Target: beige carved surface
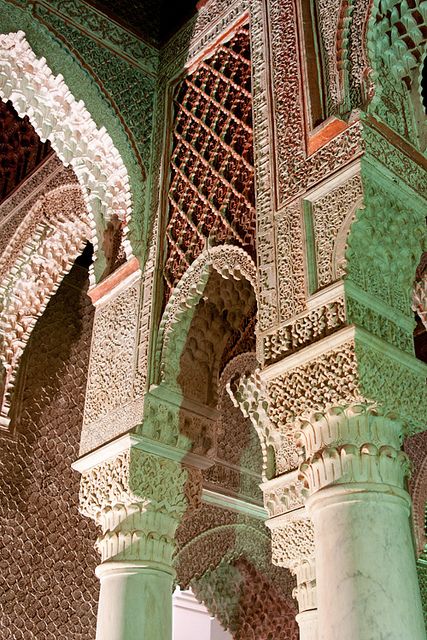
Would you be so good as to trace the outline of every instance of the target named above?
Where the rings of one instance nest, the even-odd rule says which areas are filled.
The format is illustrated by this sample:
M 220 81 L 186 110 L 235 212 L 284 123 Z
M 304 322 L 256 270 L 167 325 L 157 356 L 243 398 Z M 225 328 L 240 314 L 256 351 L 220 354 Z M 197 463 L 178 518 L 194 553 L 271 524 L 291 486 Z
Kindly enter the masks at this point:
M 333 407 L 321 413 L 314 413 L 305 420 L 298 421 L 297 430 L 298 445 L 303 453 L 304 461 L 300 466 L 300 477 L 303 481 L 304 489 L 311 494 L 328 485 L 342 483 L 374 483 L 403 488 L 410 471 L 410 465 L 408 455 L 400 450 L 402 425 L 400 421 L 395 419 L 394 414 L 384 415 L 373 406 L 360 403 L 345 407 L 341 406 Z
M 279 566 L 286 567 L 296 567 L 302 559 L 314 556 L 314 531 L 312 522 L 307 518 L 302 517 L 289 520 L 286 524 L 272 528 L 272 558 L 274 563 Z
M 329 351 L 308 363 L 286 373 L 270 382 L 268 388 L 271 399 L 271 419 L 277 429 L 293 428 L 294 419 L 305 412 L 322 408 L 326 405 L 338 403 L 346 398 L 357 400 L 360 396 L 357 387 L 357 369 L 354 345 L 350 342 L 337 349 Z
M 9 243 L 12 236 L 40 198 L 59 186 L 66 184 L 79 184 L 71 167 L 66 168 L 58 158 L 56 154 L 52 154 L 23 182 L 13 191 L 7 199 L 2 201 L 0 205 L 0 256 L 9 248 L 8 254 L 11 255 Z M 25 225 L 26 232 L 20 227 L 19 239 L 23 245 L 27 239 L 27 235 L 33 231 L 36 220 L 33 219 L 31 224 Z M 54 215 L 46 207 L 42 207 L 42 215 L 47 216 Z M 3 257 L 1 263 L 3 264 Z
M 1 297 L 0 310 L 0 358 L 6 371 L 5 390 L 2 406 L 2 425 L 7 428 L 10 397 L 20 356 L 37 319 L 42 313 L 52 295 L 91 234 L 80 186 L 74 183 L 58 186 L 38 199 L 20 225 L 0 259 L 0 272 L 1 278 L 0 293 Z
M 80 492 L 80 512 L 101 526 L 101 532 L 96 541 L 96 547 L 100 554 L 102 563 L 109 560 L 140 560 L 157 562 L 170 566 L 174 549 L 174 534 L 179 521 L 186 509 L 185 485 L 188 475 L 179 462 L 148 454 L 136 448 L 130 448 L 84 472 L 81 477 Z
M 354 213 L 355 208 L 363 196 L 361 179 L 359 175 L 355 175 L 343 184 L 336 187 L 328 193 L 312 202 L 312 211 L 316 252 L 317 274 L 318 288 L 321 288 L 344 276 L 344 263 L 335 265 L 334 260 L 336 254 L 336 243 L 339 232 L 348 215 Z
M 133 386 L 134 362 L 138 324 L 138 316 L 140 285 L 138 281 L 122 291 L 113 299 L 98 307 L 95 315 L 94 332 L 92 341 L 89 379 L 86 397 L 85 412 L 85 425 L 89 425 L 108 413 L 130 402 L 133 398 Z
M 274 331 L 263 336 L 263 350 L 264 364 L 269 364 L 325 337 L 345 325 L 346 315 L 344 299 L 340 297 L 335 300 L 295 317 Z
M 284 321 L 304 310 L 307 291 L 305 276 L 302 218 L 300 199 L 298 199 L 285 207 L 276 214 L 275 220 L 277 243 L 277 267 L 279 287 L 279 297 L 280 319 Z

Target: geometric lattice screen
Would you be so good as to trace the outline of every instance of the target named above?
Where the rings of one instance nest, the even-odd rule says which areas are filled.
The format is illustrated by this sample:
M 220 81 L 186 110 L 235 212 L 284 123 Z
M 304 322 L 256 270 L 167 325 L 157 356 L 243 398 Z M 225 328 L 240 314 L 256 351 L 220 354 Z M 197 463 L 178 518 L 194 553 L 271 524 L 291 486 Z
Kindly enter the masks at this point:
M 255 259 L 255 212 L 250 48 L 248 26 L 242 26 L 229 41 L 218 45 L 211 57 L 200 62 L 196 69 L 177 86 L 174 97 L 173 149 L 170 164 L 171 177 L 168 195 L 169 209 L 166 237 L 167 246 L 164 273 L 166 299 L 188 267 L 205 248 L 208 240 L 213 244 L 230 243 L 241 246 Z

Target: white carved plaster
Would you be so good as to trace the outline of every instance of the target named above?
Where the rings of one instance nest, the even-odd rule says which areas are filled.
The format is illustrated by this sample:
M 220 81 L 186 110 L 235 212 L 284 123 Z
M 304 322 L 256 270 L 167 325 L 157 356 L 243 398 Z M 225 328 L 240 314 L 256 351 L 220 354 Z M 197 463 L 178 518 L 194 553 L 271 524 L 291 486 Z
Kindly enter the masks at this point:
M 36 202 L 16 231 L 0 261 L 0 271 L 2 278 L 0 289 L 0 359 L 5 370 L 4 391 L 1 413 L 0 426 L 6 429 L 9 425 L 10 397 L 13 387 L 19 361 L 34 325 L 46 307 L 50 298 L 56 290 L 91 234 L 91 223 L 86 214 L 80 186 L 76 184 L 66 184 L 51 191 Z
M 66 166 L 71 164 L 79 180 L 92 220 L 98 221 L 98 208 L 104 220 L 108 220 L 115 214 L 126 226 L 131 212 L 131 197 L 128 174 L 120 155 L 104 127 L 98 129 L 82 100 L 76 100 L 65 83 L 61 75 L 54 76 L 44 58 L 38 59 L 33 52 L 22 31 L 0 35 L 0 97 L 4 100 L 11 100 L 20 117 L 27 115 L 42 141 L 49 139 L 53 148 Z M 130 243 L 126 239 L 124 245 L 128 258 L 131 254 Z M 96 237 L 92 238 L 96 247 Z M 127 226 L 123 229 L 126 235 Z
M 415 283 L 413 294 L 412 308 L 419 316 L 427 330 L 427 270 L 421 279 Z

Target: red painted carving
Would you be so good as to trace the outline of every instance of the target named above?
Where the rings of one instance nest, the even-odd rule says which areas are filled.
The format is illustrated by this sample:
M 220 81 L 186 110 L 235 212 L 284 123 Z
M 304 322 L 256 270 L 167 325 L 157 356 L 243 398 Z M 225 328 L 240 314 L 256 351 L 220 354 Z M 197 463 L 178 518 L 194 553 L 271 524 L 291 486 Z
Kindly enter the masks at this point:
M 204 249 L 208 240 L 214 244 L 229 242 L 245 248 L 254 258 L 255 248 L 255 209 L 250 55 L 248 27 L 242 26 L 228 43 L 221 43 L 210 58 L 199 63 L 198 67 L 179 84 L 175 93 L 175 111 L 171 165 L 171 179 L 169 191 L 169 214 L 166 234 L 167 256 L 164 271 L 167 297 L 187 268 Z

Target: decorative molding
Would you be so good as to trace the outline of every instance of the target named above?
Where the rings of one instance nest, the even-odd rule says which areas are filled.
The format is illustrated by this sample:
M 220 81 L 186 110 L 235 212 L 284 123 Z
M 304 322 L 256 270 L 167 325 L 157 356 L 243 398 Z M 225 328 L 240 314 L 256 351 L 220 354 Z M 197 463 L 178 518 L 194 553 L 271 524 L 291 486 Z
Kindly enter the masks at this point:
M 38 4 L 43 6 L 46 10 L 60 16 L 65 21 L 80 30 L 83 34 L 91 36 L 96 42 L 101 43 L 103 47 L 107 47 L 139 67 L 152 74 L 156 73 L 159 53 L 156 48 L 145 42 L 114 21 L 111 17 L 107 17 L 92 6 L 78 0 L 55 0 L 47 2 L 39 0 Z
M 165 567 L 171 569 L 175 530 L 187 506 L 184 491 L 187 474 L 179 463 L 148 454 L 138 449 L 131 448 L 96 466 L 82 474 L 80 488 L 80 510 L 82 514 L 93 519 L 103 528 L 96 545 L 101 555 L 101 561 L 144 560 L 157 566 Z
M 309 311 L 300 314 L 279 327 L 275 332 L 262 335 L 264 365 L 270 365 L 280 358 L 286 357 L 313 343 L 324 338 L 345 326 L 346 316 L 344 297 L 339 298 Z
M 296 468 L 295 470 L 284 474 L 267 481 L 260 485 L 264 496 L 264 503 L 270 518 L 274 518 L 304 506 L 303 485 L 299 476 L 299 472 Z
M 257 0 L 250 0 L 251 18 L 250 24 L 251 36 L 253 115 L 255 174 L 257 221 L 257 247 L 259 302 L 258 308 L 259 328 L 264 331 L 277 324 L 279 319 L 278 300 L 278 284 L 274 212 L 275 208 L 275 176 L 274 163 L 275 151 L 273 145 L 274 133 L 272 117 L 273 105 L 269 88 L 270 70 L 268 32 L 269 16 L 264 12 L 262 3 Z
M 224 508 L 237 513 L 241 513 L 251 517 L 259 519 L 263 521 L 267 519 L 267 511 L 262 507 L 238 498 L 205 488 L 202 488 L 202 502 Z
M 368 490 L 367 484 L 380 484 L 392 486 L 402 489 L 410 470 L 409 458 L 401 449 L 402 435 L 402 423 L 393 416 L 382 415 L 371 405 L 356 405 L 332 407 L 323 413 L 317 412 L 305 420 L 299 420 L 296 427 L 297 444 L 301 450 L 304 461 L 300 467 L 300 476 L 304 483 L 304 489 L 310 495 L 329 485 L 360 483 Z
M 272 562 L 278 566 L 289 568 L 294 572 L 300 563 L 314 557 L 314 529 L 312 521 L 309 518 L 305 508 L 303 508 L 284 515 L 266 521 L 267 527 L 271 530 Z
M 427 413 L 427 400 L 425 392 L 427 365 L 411 355 L 389 344 L 358 327 L 350 326 L 266 368 L 260 375 L 267 387 L 269 402 L 269 418 L 277 431 L 292 431 L 296 418 L 312 411 L 323 411 L 329 407 L 362 402 L 374 403 L 384 412 L 398 415 L 406 434 L 414 433 L 424 428 L 423 418 Z

